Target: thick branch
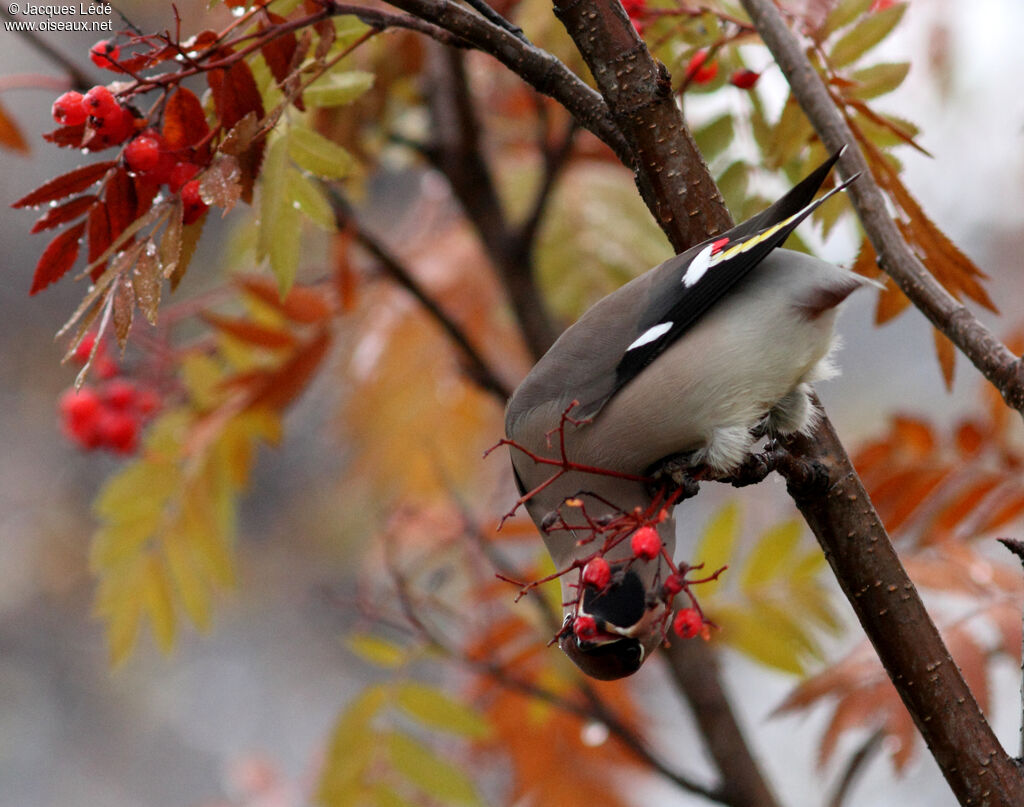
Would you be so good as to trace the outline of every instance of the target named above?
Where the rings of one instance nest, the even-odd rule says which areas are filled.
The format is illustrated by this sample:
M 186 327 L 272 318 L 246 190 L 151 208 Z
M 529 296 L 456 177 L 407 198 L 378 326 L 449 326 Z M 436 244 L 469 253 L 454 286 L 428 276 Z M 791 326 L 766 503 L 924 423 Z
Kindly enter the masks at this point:
M 557 338 L 557 330 L 535 281 L 531 254 L 524 251 L 505 214 L 481 142 L 481 134 L 465 69 L 463 52 L 434 46 L 430 51 L 430 73 L 432 78 L 429 97 L 433 129 L 431 145 L 425 149 L 426 155 L 447 179 L 467 218 L 474 226 L 495 266 L 531 353 L 538 359 Z
M 617 0 L 555 0 L 554 9 L 585 59 L 606 102 L 612 118 L 636 155 L 635 178 L 641 194 L 674 247 L 679 251 L 731 226 L 732 220 L 684 122 L 672 91 L 670 76 L 664 65 L 654 60 Z
M 475 13 L 447 0 L 391 0 L 391 4 L 457 35 L 473 47 L 491 55 L 539 92 L 557 100 L 586 128 L 607 144 L 626 165 L 632 164 L 632 156 L 624 138 L 612 120 L 601 97 L 553 55 L 524 41 L 506 29 L 492 23 Z
M 819 462 L 828 472 L 828 488 L 798 478 L 783 464 L 779 469 L 789 482 L 790 493 L 819 541 L 836 576 L 893 683 L 961 805 L 1001 805 L 1005 807 L 1024 804 L 1024 781 L 1018 768 L 1001 747 L 940 636 L 897 555 L 862 484 L 830 423 L 826 419 L 811 437 L 792 440 L 790 448 L 801 461 L 796 468 Z
M 862 177 L 849 188 L 848 193 L 878 257 L 881 266 L 922 313 L 947 336 L 1000 392 L 1009 406 L 1024 413 L 1024 365 L 963 305 L 954 299 L 930 274 L 902 237 L 887 208 L 884 195 L 876 183 L 849 127 L 831 99 L 827 89 L 806 57 L 800 43 L 788 28 L 771 0 L 741 0 L 744 6 L 786 77 L 799 103 L 828 150 L 836 150 L 844 145 L 849 147 L 838 164 L 844 177 L 860 171 Z

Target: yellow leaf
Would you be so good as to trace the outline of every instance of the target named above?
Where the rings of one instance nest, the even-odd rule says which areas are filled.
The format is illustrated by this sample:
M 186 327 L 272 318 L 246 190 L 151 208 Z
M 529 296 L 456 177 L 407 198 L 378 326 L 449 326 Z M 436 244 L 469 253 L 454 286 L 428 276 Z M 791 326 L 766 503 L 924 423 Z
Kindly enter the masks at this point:
M 474 783 L 464 772 L 423 744 L 403 734 L 393 732 L 387 735 L 387 744 L 392 767 L 420 790 L 441 804 L 480 804 Z
M 328 743 L 323 766 L 317 787 L 316 800 L 327 807 L 342 804 L 351 793 L 374 756 L 377 743 L 372 721 L 390 698 L 390 688 L 380 685 L 368 687 L 348 705 L 335 724 Z
M 200 630 L 207 630 L 211 620 L 210 603 L 208 587 L 195 564 L 187 538 L 175 532 L 170 532 L 165 538 L 162 544 L 171 580 L 187 615 Z
M 157 556 L 149 555 L 144 563 L 140 577 L 140 595 L 144 610 L 149 618 L 158 646 L 167 654 L 173 647 L 176 630 L 176 622 L 172 600 L 171 588 L 164 568 Z
M 745 563 L 740 580 L 740 587 L 745 591 L 752 591 L 786 573 L 793 564 L 793 556 L 803 533 L 802 523 L 793 519 L 779 524 L 769 529 L 761 535 Z
M 732 559 L 739 534 L 739 505 L 734 501 L 729 501 L 717 512 L 705 529 L 692 561 L 694 564 L 703 563 L 705 568 L 709 573 L 729 564 Z M 701 597 L 709 595 L 721 586 L 721 580 L 715 580 L 701 586 Z
M 352 172 L 355 162 L 351 154 L 344 148 L 309 128 L 303 127 L 292 127 L 287 136 L 287 144 L 289 156 L 297 165 L 315 175 L 328 179 L 342 179 Z
M 317 80 L 304 91 L 303 96 L 306 103 L 311 106 L 328 107 L 344 105 L 350 103 L 370 89 L 374 82 L 374 74 L 363 71 L 354 70 L 340 73 L 329 72 Z
M 722 630 L 712 633 L 716 640 L 722 641 L 754 659 L 770 667 L 794 674 L 801 674 L 804 669 L 794 644 L 780 636 L 777 625 L 772 625 L 764 619 L 764 614 L 758 610 L 729 604 L 716 606 L 710 615 Z
M 101 581 L 97 594 L 96 614 L 105 618 L 109 658 L 112 665 L 119 665 L 130 655 L 136 643 L 142 614 L 142 603 L 140 598 L 135 595 L 135 578 L 142 563 L 135 563 L 129 568 L 123 568 L 116 578 L 108 577 Z
M 396 703 L 407 714 L 426 727 L 476 739 L 483 739 L 490 735 L 492 729 L 477 711 L 434 687 L 416 682 L 408 682 L 398 686 L 396 693 Z
M 408 652 L 400 646 L 384 639 L 370 634 L 356 634 L 348 637 L 345 643 L 349 650 L 365 661 L 376 666 L 384 668 L 396 668 L 405 664 L 408 658 Z

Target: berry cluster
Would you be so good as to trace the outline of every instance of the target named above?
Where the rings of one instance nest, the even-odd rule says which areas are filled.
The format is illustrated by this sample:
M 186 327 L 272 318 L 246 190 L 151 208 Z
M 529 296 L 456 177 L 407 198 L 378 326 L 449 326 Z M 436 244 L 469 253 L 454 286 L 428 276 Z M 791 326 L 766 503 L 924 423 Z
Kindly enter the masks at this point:
M 85 450 L 105 449 L 125 455 L 134 453 L 138 446 L 139 434 L 144 423 L 151 418 L 160 407 L 161 399 L 156 392 L 119 375 L 117 365 L 109 357 L 101 344 L 94 359 L 101 381 L 94 385 L 86 385 L 79 389 L 69 388 L 59 398 L 59 408 L 63 429 L 68 438 Z M 92 350 L 95 339 L 90 336 L 83 340 L 74 354 L 75 360 L 84 363 Z
M 194 178 L 201 168 L 169 148 L 160 132 L 152 128 L 143 128 L 146 122 L 131 108 L 120 103 L 108 87 L 99 84 L 83 94 L 71 90 L 58 97 L 52 107 L 53 118 L 60 125 L 66 127 L 85 126 L 81 147 L 91 151 L 97 151 L 129 141 L 122 155 L 129 170 L 157 186 L 166 184 L 172 193 L 180 194 L 183 204 L 183 222 L 188 225 L 201 217 L 208 207 L 200 195 L 198 180 Z M 90 52 L 92 60 L 99 66 L 119 72 L 115 63 L 120 49 L 107 40 L 93 46 Z

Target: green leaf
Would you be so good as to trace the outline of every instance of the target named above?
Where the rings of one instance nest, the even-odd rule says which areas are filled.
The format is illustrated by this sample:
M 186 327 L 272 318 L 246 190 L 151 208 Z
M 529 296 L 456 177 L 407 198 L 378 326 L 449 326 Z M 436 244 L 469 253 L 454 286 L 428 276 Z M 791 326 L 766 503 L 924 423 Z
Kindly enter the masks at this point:
M 287 136 L 288 154 L 297 165 L 315 175 L 327 179 L 343 179 L 351 173 L 355 165 L 355 160 L 346 149 L 309 128 L 303 127 L 295 127 L 290 130 Z
M 782 168 L 793 159 L 808 141 L 813 133 L 813 129 L 795 98 L 791 94 L 784 105 L 779 121 L 772 132 L 770 148 L 767 154 L 769 168 Z
M 294 168 L 288 172 L 288 192 L 291 202 L 313 223 L 322 230 L 333 232 L 337 229 L 335 217 L 329 201 L 319 184 Z
M 694 137 L 698 147 L 705 161 L 709 163 L 726 150 L 732 141 L 735 133 L 734 120 L 731 113 L 726 113 L 713 120 L 694 132 Z
M 851 30 L 840 38 L 832 48 L 828 55 L 829 62 L 834 69 L 838 69 L 854 62 L 886 38 L 902 18 L 907 8 L 907 3 L 900 3 L 882 11 L 869 14 Z
M 344 105 L 350 103 L 355 100 L 371 88 L 374 82 L 374 74 L 368 72 L 355 70 L 339 73 L 329 72 L 316 81 L 305 90 L 303 94 L 304 101 L 310 106 L 329 107 Z
M 796 520 L 789 520 L 771 528 L 762 534 L 746 561 L 740 580 L 741 589 L 751 591 L 784 575 L 792 564 L 794 553 L 803 533 L 802 523 Z
M 474 784 L 465 773 L 421 743 L 398 732 L 387 735 L 387 745 L 392 765 L 394 769 L 425 794 L 443 804 L 466 804 L 475 805 L 481 803 Z
M 416 682 L 410 682 L 399 685 L 396 695 L 396 703 L 406 714 L 428 728 L 480 740 L 490 735 L 491 731 L 490 725 L 477 711 L 434 687 Z
M 821 41 L 827 38 L 834 32 L 850 24 L 866 13 L 873 0 L 842 0 L 831 10 L 826 19 L 820 35 Z
M 260 221 L 258 248 L 261 257 L 267 257 L 272 271 L 277 279 L 280 294 L 283 298 L 294 284 L 301 248 L 301 216 L 291 199 L 288 186 L 288 173 L 291 168 L 287 156 L 287 145 L 284 138 L 277 138 L 271 144 L 266 154 L 261 182 Z
M 897 63 L 882 63 L 853 72 L 849 77 L 852 81 L 856 82 L 858 86 L 848 90 L 846 94 L 863 100 L 867 100 L 893 91 L 905 80 L 910 68 L 910 62 L 899 62 Z
M 376 636 L 369 634 L 357 634 L 348 637 L 345 643 L 349 650 L 365 661 L 376 666 L 388 669 L 396 668 L 405 664 L 409 658 L 406 650 L 398 645 Z
M 738 209 L 740 202 L 746 197 L 751 172 L 750 165 L 742 160 L 737 160 L 729 165 L 726 169 L 717 179 L 717 184 L 729 210 Z

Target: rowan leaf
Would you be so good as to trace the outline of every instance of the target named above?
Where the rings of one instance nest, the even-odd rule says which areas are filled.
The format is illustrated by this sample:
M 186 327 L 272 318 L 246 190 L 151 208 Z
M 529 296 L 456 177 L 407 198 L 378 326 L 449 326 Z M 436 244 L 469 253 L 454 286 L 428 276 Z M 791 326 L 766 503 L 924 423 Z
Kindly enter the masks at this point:
M 221 126 L 227 131 L 249 114 L 254 113 L 257 118 L 262 118 L 264 111 L 261 97 L 250 67 L 246 61 L 238 60 L 229 67 L 207 70 L 207 79 Z
M 287 177 L 289 197 L 293 205 L 299 210 L 314 224 L 321 229 L 330 232 L 335 232 L 337 223 L 329 200 L 321 187 L 316 180 L 311 179 L 296 169 L 291 169 L 288 173 Z
M 301 218 L 288 193 L 288 172 L 291 167 L 288 160 L 285 138 L 277 138 L 268 148 L 261 182 L 260 225 L 258 240 L 258 252 L 260 256 L 268 258 L 271 270 L 277 279 L 279 294 L 284 298 L 294 282 L 298 264 L 301 240 Z
M 199 189 L 201 198 L 208 204 L 222 208 L 225 214 L 231 210 L 242 195 L 243 191 L 241 180 L 241 169 L 237 158 L 233 155 L 221 153 L 215 156 L 209 168 L 203 172 L 199 180 Z
M 435 687 L 417 682 L 408 682 L 397 686 L 395 697 L 395 702 L 401 710 L 425 727 L 431 729 L 474 739 L 482 739 L 491 735 L 491 728 L 485 719 L 474 709 L 448 695 Z
M 105 199 L 111 237 L 116 240 L 137 218 L 140 212 L 138 208 L 138 201 L 133 180 L 123 166 L 117 166 L 113 171 L 105 186 Z
M 155 555 L 148 555 L 142 569 L 140 583 L 140 594 L 143 606 L 143 612 L 147 615 L 158 645 L 163 652 L 168 653 L 173 649 L 176 633 L 176 619 L 173 605 L 171 589 L 166 570 Z
M 298 47 L 298 42 L 294 31 L 289 31 L 282 35 L 276 36 L 265 43 L 261 48 L 261 52 L 274 78 L 281 85 L 289 76 L 293 69 L 293 57 Z M 278 25 L 286 20 L 283 16 L 272 12 L 267 12 L 267 23 L 261 21 L 260 30 L 265 31 L 272 25 Z
M 405 648 L 377 636 L 365 633 L 352 635 L 347 638 L 345 644 L 348 649 L 363 660 L 375 666 L 387 669 L 393 669 L 403 666 L 408 660 L 409 655 Z
M 738 504 L 734 500 L 728 502 L 716 512 L 711 521 L 704 530 L 702 538 L 694 553 L 694 562 L 704 564 L 704 568 L 712 572 L 729 564 L 733 559 L 740 531 L 740 513 Z M 718 589 L 721 581 L 716 580 L 708 583 L 702 590 L 710 594 Z
M 163 543 L 163 548 L 171 581 L 186 613 L 195 626 L 201 630 L 207 630 L 211 622 L 211 608 L 209 588 L 198 568 L 186 537 L 175 531 L 170 531 Z
M 772 527 L 760 535 L 757 542 L 745 562 L 740 579 L 740 587 L 745 590 L 752 590 L 784 574 L 793 563 L 795 551 L 803 534 L 802 523 L 793 519 Z
M 332 308 L 321 291 L 314 288 L 302 286 L 293 287 L 283 299 L 278 293 L 276 286 L 270 280 L 254 275 L 241 275 L 236 280 L 246 293 L 263 303 L 275 309 L 292 321 L 304 324 L 313 324 L 324 321 L 332 314 Z
M 840 0 L 832 9 L 827 16 L 821 30 L 819 40 L 827 39 L 831 34 L 861 18 L 867 11 L 873 0 Z
M 143 248 L 139 253 L 131 280 L 136 302 L 149 323 L 154 326 L 157 321 L 157 316 L 161 294 L 162 280 L 162 269 L 158 255 L 158 251 L 152 240 L 148 240 Z
M 218 331 L 240 341 L 253 346 L 273 350 L 293 348 L 297 340 L 290 331 L 261 325 L 249 319 L 228 317 L 209 312 L 202 312 L 202 318 Z
M 343 179 L 350 174 L 355 166 L 355 160 L 346 149 L 307 127 L 292 127 L 287 136 L 288 154 L 297 165 L 315 175 L 327 179 Z
M 378 744 L 373 722 L 390 699 L 390 690 L 382 685 L 368 686 L 347 706 L 334 725 L 327 746 L 323 764 L 316 790 L 316 802 L 329 806 L 343 803 L 351 794 L 375 755 Z
M 78 217 L 87 212 L 98 199 L 96 195 L 90 194 L 77 197 L 47 211 L 33 226 L 30 231 L 33 234 L 47 229 L 51 229 Z
M 85 165 L 52 179 L 12 204 L 14 208 L 36 207 L 46 203 L 59 200 L 83 191 L 103 178 L 107 171 L 118 164 L 112 160 Z
M 838 69 L 854 62 L 885 39 L 900 21 L 907 8 L 908 3 L 898 3 L 888 8 L 867 15 L 853 28 L 837 40 L 828 53 L 829 62 L 833 68 Z
M 0 103 L 0 145 L 17 152 L 27 155 L 30 151 L 29 145 L 19 127 L 4 105 Z
M 81 238 L 85 230 L 86 222 L 82 221 L 61 233 L 54 238 L 43 252 L 36 266 L 29 294 L 34 295 L 51 284 L 63 277 L 74 264 L 78 257 Z
M 357 99 L 372 87 L 375 79 L 374 74 L 363 71 L 354 70 L 340 73 L 328 72 L 304 90 L 304 99 L 308 105 L 319 107 L 331 107 L 345 105 Z
M 176 151 L 193 147 L 207 139 L 210 129 L 201 102 L 192 91 L 184 87 L 179 87 L 169 99 L 165 108 L 162 134 L 169 149 Z M 235 123 L 233 122 L 224 128 L 229 128 Z
M 709 163 L 726 150 L 733 140 L 735 133 L 735 125 L 733 115 L 729 113 L 725 113 L 707 123 L 694 132 L 694 138 L 705 161 Z
M 406 735 L 391 731 L 385 738 L 389 757 L 393 768 L 426 795 L 443 804 L 464 804 L 475 805 L 482 804 L 473 782 L 463 771 L 436 753 L 426 745 Z
M 866 100 L 891 92 L 901 85 L 909 72 L 910 62 L 886 63 L 879 64 L 853 72 L 850 76 L 855 85 L 844 94 Z

